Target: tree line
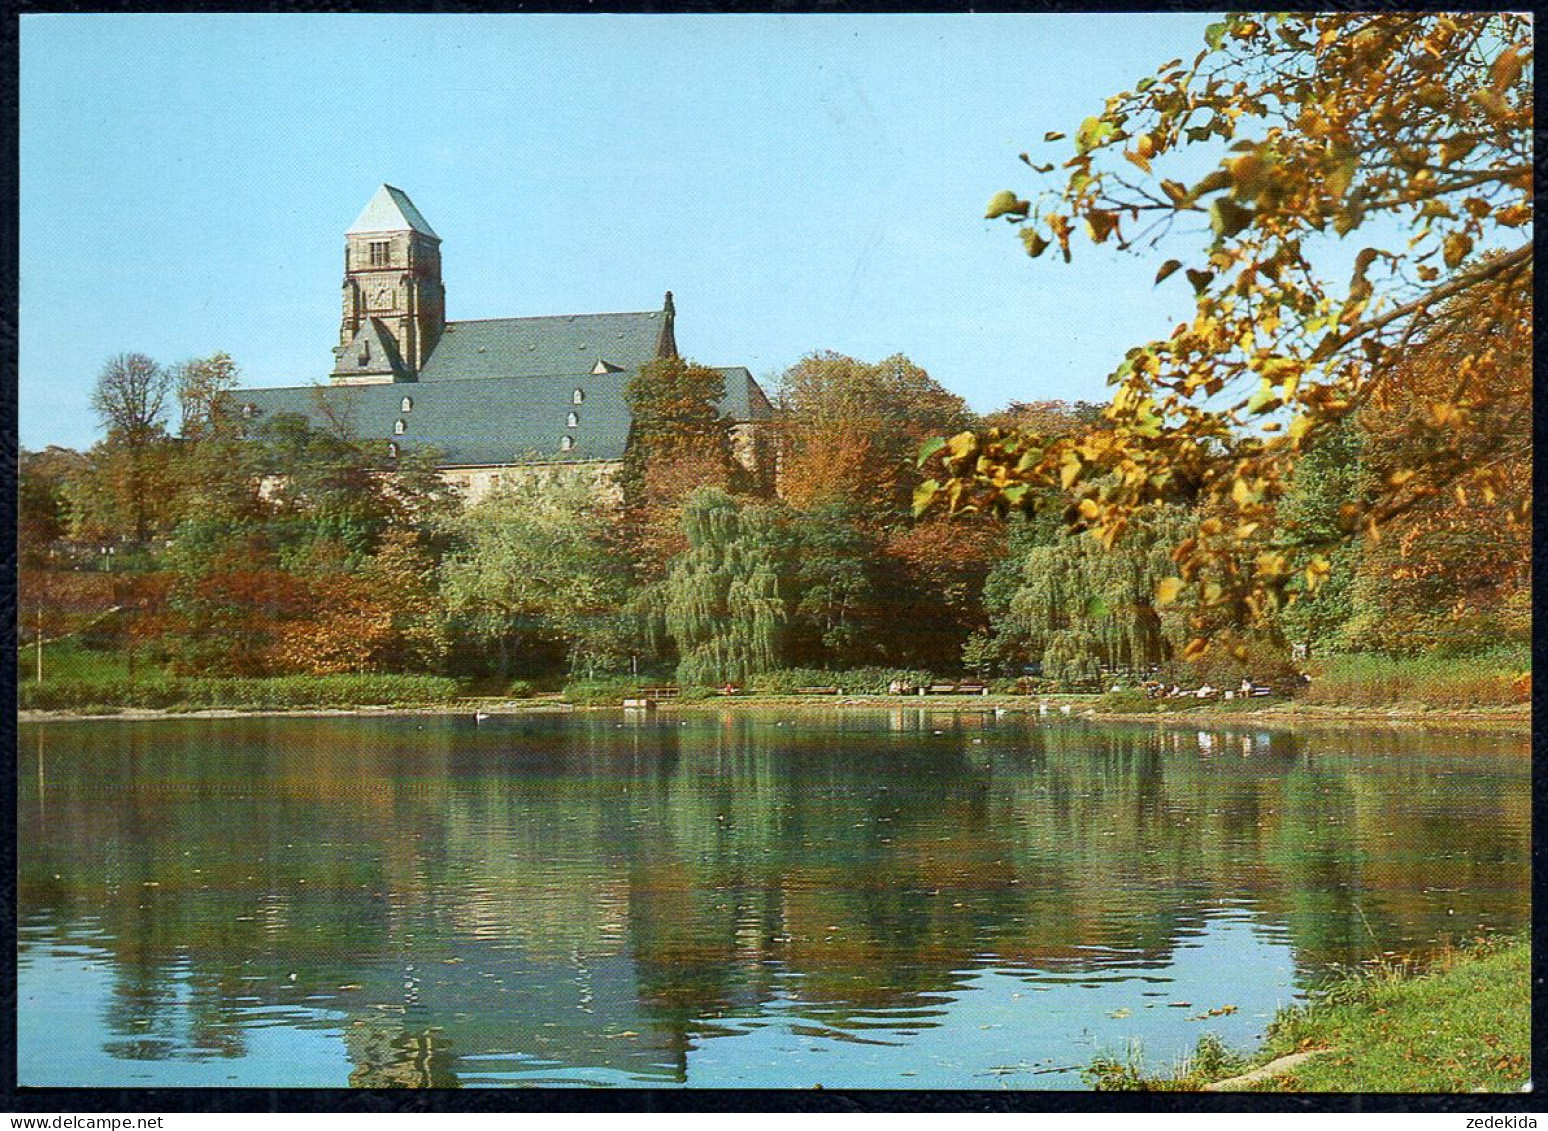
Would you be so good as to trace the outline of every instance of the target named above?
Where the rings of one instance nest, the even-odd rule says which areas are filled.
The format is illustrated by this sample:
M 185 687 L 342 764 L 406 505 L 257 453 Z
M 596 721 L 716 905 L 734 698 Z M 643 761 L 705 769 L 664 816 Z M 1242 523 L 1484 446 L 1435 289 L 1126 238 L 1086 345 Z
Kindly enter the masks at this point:
M 1037 428 L 1043 435 L 1090 434 L 1108 426 L 1098 405 L 1023 403 L 981 417 L 902 355 L 874 363 L 815 352 L 781 375 L 767 447 L 779 474 L 753 475 L 734 456 L 729 423 L 719 415 L 720 374 L 676 357 L 645 367 L 626 389 L 635 421 L 622 471 L 622 506 L 583 486 L 503 490 L 465 507 L 434 471 L 433 453 L 407 451 L 390 465 L 338 420 L 316 425 L 298 416 L 244 421 L 227 395 L 240 376 L 224 354 L 164 369 L 136 354 L 106 364 L 94 400 L 107 434 L 87 452 L 23 452 L 21 464 L 21 604 L 24 631 L 66 635 L 185 674 L 255 675 L 421 672 L 536 682 L 639 674 L 701 686 L 742 685 L 774 670 L 883 668 L 1087 687 L 1111 672 L 1215 682 L 1288 673 L 1291 649 L 1469 650 L 1530 633 L 1529 546 L 1508 519 L 1514 496 L 1437 495 L 1377 538 L 1347 544 L 1317 594 L 1254 622 L 1218 622 L 1213 632 L 1239 649 L 1187 657 L 1194 607 L 1155 596 L 1176 573 L 1175 551 L 1218 515 L 1208 501 L 1152 505 L 1113 542 L 1070 528 L 1065 496 L 1049 487 L 1027 514 L 913 512 L 931 439 L 973 428 Z M 1275 513 L 1276 525 L 1296 537 L 1323 538 L 1402 444 L 1429 380 L 1443 379 L 1450 362 L 1439 345 L 1391 399 L 1366 409 L 1307 453 Z M 1516 440 L 1518 469 L 1531 466 L 1525 435 Z M 1491 448 L 1508 438 L 1474 433 L 1470 442 Z

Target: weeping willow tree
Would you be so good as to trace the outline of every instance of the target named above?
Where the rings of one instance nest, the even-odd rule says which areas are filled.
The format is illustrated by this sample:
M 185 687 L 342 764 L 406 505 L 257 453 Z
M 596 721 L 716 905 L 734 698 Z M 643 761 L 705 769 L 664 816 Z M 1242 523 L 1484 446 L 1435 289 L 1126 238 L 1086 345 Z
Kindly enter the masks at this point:
M 1020 581 L 996 627 L 1001 636 L 1010 639 L 1029 660 L 1041 662 L 1044 676 L 1069 682 L 1085 682 L 1097 679 L 1105 668 L 1138 672 L 1168 661 L 1187 639 L 1185 618 L 1174 607 L 1159 611 L 1153 604 L 1158 582 L 1177 573 L 1170 554 L 1194 522 L 1182 508 L 1156 507 L 1108 549 L 1087 533 L 1032 547 L 1023 558 Z
M 749 676 L 778 667 L 787 611 L 781 589 L 783 542 L 774 512 L 770 508 L 742 505 L 721 491 L 703 488 L 692 495 L 683 513 L 683 527 L 689 547 L 672 561 L 664 579 L 646 591 L 641 607 L 653 636 L 670 638 L 679 653 L 678 680 L 684 684 L 714 685 L 746 682 Z

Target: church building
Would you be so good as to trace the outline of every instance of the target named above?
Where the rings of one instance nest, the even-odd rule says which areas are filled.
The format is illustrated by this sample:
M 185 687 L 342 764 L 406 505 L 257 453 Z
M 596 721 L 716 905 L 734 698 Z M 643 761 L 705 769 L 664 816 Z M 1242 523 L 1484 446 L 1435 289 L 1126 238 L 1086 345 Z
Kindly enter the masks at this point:
M 328 384 L 238 390 L 235 395 L 242 418 L 253 422 L 278 414 L 300 414 L 317 425 L 344 426 L 357 441 L 378 442 L 389 461 L 416 449 L 434 452 L 440 473 L 472 503 L 502 484 L 533 486 L 579 481 L 614 499 L 631 422 L 624 386 L 646 363 L 677 354 L 672 293 L 668 290 L 659 311 L 447 321 L 439 238 L 404 191 L 384 184 L 345 234 L 342 320 Z M 759 428 L 772 417 L 771 404 L 747 368 L 719 368 L 726 384 L 720 412 L 730 422 L 734 456 L 748 469 L 759 474 Z

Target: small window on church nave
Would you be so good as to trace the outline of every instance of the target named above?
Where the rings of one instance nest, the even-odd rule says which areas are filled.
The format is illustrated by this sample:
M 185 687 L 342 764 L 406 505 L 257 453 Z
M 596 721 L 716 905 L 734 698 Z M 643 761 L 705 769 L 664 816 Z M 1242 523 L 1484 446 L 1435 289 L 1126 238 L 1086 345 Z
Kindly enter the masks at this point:
M 369 246 L 370 266 L 384 266 L 390 264 L 390 242 L 384 241 L 380 242 L 371 242 Z
M 406 431 L 406 421 L 399 419 L 395 422 L 393 430 L 395 435 L 403 435 Z
M 562 451 L 569 451 L 573 449 L 574 443 L 573 437 L 567 435 L 562 437 L 560 446 Z
M 388 454 L 390 459 L 397 459 L 399 455 L 399 445 L 394 442 L 389 442 L 388 447 Z
M 573 428 L 578 426 L 579 422 L 579 413 L 572 411 L 568 414 L 567 421 L 567 427 Z
M 404 413 L 408 413 L 412 410 L 413 404 L 412 397 L 404 396 L 401 401 L 400 409 Z
M 582 389 L 576 388 L 573 393 L 572 402 L 577 405 L 584 403 L 584 393 Z

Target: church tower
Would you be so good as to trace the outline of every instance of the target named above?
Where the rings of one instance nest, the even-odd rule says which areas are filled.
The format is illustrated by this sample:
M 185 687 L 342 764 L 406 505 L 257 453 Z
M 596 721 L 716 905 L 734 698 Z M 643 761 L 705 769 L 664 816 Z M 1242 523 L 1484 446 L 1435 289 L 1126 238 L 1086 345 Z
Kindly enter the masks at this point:
M 445 325 L 445 298 L 441 275 L 440 240 L 406 194 L 397 188 L 384 183 L 346 233 L 341 330 L 331 377 L 335 384 L 364 384 L 417 380 Z

